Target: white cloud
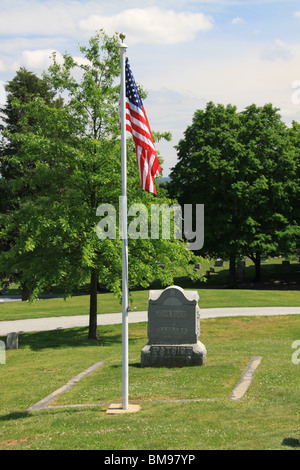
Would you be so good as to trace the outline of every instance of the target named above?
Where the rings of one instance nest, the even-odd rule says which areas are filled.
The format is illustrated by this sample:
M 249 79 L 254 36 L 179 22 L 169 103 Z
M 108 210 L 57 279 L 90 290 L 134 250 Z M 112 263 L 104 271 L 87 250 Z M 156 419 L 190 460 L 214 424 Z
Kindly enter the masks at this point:
M 244 22 L 244 20 L 240 17 L 238 16 L 232 19 L 232 24 L 240 24 Z
M 4 56 L 3 60 L 0 59 L 0 73 L 1 73 L 5 74 L 15 70 L 20 66 L 18 61 L 14 60 L 16 59 L 12 57 L 8 57 Z
M 1 35 L 11 36 L 16 35 L 20 36 L 43 35 L 47 34 L 54 35 L 60 34 L 63 32 L 69 34 L 76 30 L 76 22 L 84 12 L 84 6 L 79 3 L 74 1 L 58 2 L 39 2 L 38 0 L 20 1 L 13 0 L 9 2 L 2 0 L 0 22 L 0 27 Z
M 241 108 L 253 103 L 260 105 L 270 102 L 281 109 L 290 109 L 290 116 L 297 110 L 291 101 L 291 85 L 293 81 L 300 78 L 299 66 L 300 56 L 300 46 L 291 46 L 291 60 L 282 65 L 276 61 L 267 61 L 261 60 L 259 48 L 251 43 L 242 43 L 228 42 L 225 49 L 235 52 L 230 56 L 224 54 L 221 48 L 220 53 L 214 60 L 200 60 L 196 57 L 193 61 L 188 57 L 172 65 L 166 71 L 162 81 L 172 83 L 172 89 L 184 94 L 187 89 L 201 99 L 227 104 L 231 103 Z M 197 105 L 195 102 L 195 110 Z
M 212 60 L 203 59 L 195 56 L 192 60 L 188 56 L 178 61 L 171 62 L 164 70 L 164 75 L 156 78 L 151 77 L 148 97 L 144 103 L 150 124 L 153 130 L 172 131 L 173 138 L 171 143 L 161 142 L 157 146 L 165 160 L 164 169 L 167 176 L 170 167 L 174 166 L 176 162 L 176 153 L 172 148 L 182 136 L 185 129 L 192 121 L 193 115 L 197 108 L 203 109 L 208 101 L 219 103 L 236 105 L 239 111 L 254 103 L 261 106 L 268 102 L 280 109 L 280 113 L 287 123 L 294 119 L 300 122 L 300 105 L 292 103 L 292 97 L 295 90 L 290 88 L 295 80 L 300 80 L 299 64 L 300 60 L 300 45 L 289 46 L 291 50 L 291 60 L 283 64 L 276 61 L 264 61 L 260 58 L 262 46 L 257 44 L 242 42 L 228 41 L 223 48 L 219 47 L 219 54 Z M 164 84 L 171 84 L 172 90 L 160 87 L 160 82 Z M 233 55 L 224 54 L 224 50 L 233 51 Z M 280 46 L 279 40 L 274 46 Z M 217 41 L 212 45 L 216 48 Z
M 43 49 L 41 50 L 26 50 L 22 52 L 22 64 L 32 69 L 45 69 L 49 67 L 52 62 L 52 55 L 55 51 L 56 55 L 56 59 L 58 63 L 63 63 L 62 55 L 58 51 L 51 49 Z
M 294 14 L 294 17 L 299 18 L 300 18 L 300 11 L 296 11 Z
M 91 61 L 83 57 L 76 56 L 74 57 L 73 58 L 77 65 L 83 65 L 92 66 L 92 65 Z
M 111 33 L 124 31 L 127 35 L 126 41 L 131 44 L 144 43 L 169 44 L 174 44 L 193 40 L 197 32 L 209 30 L 213 28 L 214 24 L 212 17 L 199 13 L 188 13 L 184 12 L 178 13 L 172 10 L 164 11 L 158 7 L 139 9 L 141 8 L 129 9 L 113 16 L 92 15 L 86 20 L 80 21 L 79 25 L 81 29 L 90 33 L 100 28 L 104 28 L 106 32 Z
M 198 31 L 205 31 L 212 28 L 214 23 L 211 17 L 200 13 L 176 12 L 171 9 L 166 9 L 150 6 L 153 2 L 148 2 L 148 7 L 142 8 L 126 8 L 126 5 L 137 5 L 134 1 L 128 2 L 124 1 L 110 2 L 106 1 L 96 2 L 92 0 L 83 2 L 72 0 L 61 1 L 57 0 L 47 1 L 31 0 L 1 0 L 0 31 L 1 36 L 6 36 L 12 38 L 16 36 L 21 37 L 46 36 L 58 37 L 62 35 L 77 38 L 82 31 L 94 34 L 97 29 L 102 28 L 109 34 L 123 30 L 134 37 L 133 42 L 176 43 L 192 40 Z M 165 6 L 167 2 L 162 1 Z
M 31 37 L 21 37 L 17 36 L 15 37 L 5 38 L 1 38 L 0 45 L 0 52 L 6 57 L 12 56 L 16 56 L 21 51 L 25 50 L 46 49 L 67 50 L 69 43 L 67 38 L 59 37 L 51 37 L 43 36 L 39 37 L 35 36 Z
M 262 52 L 261 59 L 267 61 L 278 61 L 278 60 L 287 62 L 291 60 L 292 58 L 292 54 L 291 50 L 285 43 L 278 39 L 275 40 L 275 44 L 276 45 L 271 48 L 266 49 Z
M 53 62 L 53 53 L 55 53 L 56 58 L 56 62 L 61 65 L 64 61 L 63 56 L 61 53 L 54 49 L 41 49 L 37 50 L 26 50 L 22 52 L 21 63 L 24 66 L 30 69 L 39 70 L 46 70 Z M 79 65 L 91 65 L 90 61 L 84 57 L 74 56 L 73 58 L 75 62 Z

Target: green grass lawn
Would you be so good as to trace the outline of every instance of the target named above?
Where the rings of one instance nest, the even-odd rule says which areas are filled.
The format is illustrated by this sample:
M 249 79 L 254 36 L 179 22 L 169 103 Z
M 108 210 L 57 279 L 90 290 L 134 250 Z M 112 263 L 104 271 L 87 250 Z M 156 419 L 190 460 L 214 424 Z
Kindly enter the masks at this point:
M 6 351 L 6 364 L 0 364 L 0 449 L 44 449 L 106 449 L 117 450 L 148 449 L 152 450 L 183 449 L 290 449 L 300 447 L 300 365 L 292 363 L 292 342 L 300 339 L 300 315 L 270 317 L 248 317 L 207 319 L 201 321 L 201 340 L 207 348 L 207 363 L 201 367 L 173 368 L 140 368 L 140 351 L 147 341 L 147 327 L 145 323 L 129 325 L 129 400 L 138 400 L 142 408 L 138 413 L 110 416 L 105 413 L 107 406 L 75 407 L 57 408 L 27 413 L 26 409 L 60 387 L 73 377 L 98 361 L 105 361 L 104 366 L 83 379 L 69 392 L 60 396 L 53 405 L 88 404 L 121 401 L 121 325 L 99 327 L 99 341 L 87 340 L 87 328 L 79 328 L 36 333 L 19 334 L 19 349 Z M 253 355 L 263 357 L 248 391 L 240 402 L 229 401 L 228 397 Z M 176 398 L 204 398 L 199 402 L 160 402 L 155 400 L 162 399 L 169 400 Z M 218 398 L 213 401 L 208 398 Z
M 121 402 L 122 325 L 99 326 L 99 341 L 89 341 L 87 327 L 45 332 L 19 334 L 19 349 L 6 351 L 6 364 L 0 364 L 0 450 L 37 449 L 155 450 L 240 449 L 285 449 L 300 448 L 300 365 L 292 362 L 293 342 L 300 339 L 300 315 L 287 316 L 222 318 L 201 320 L 201 340 L 207 348 L 207 363 L 202 367 L 140 369 L 140 353 L 147 340 L 147 323 L 129 324 L 129 400 L 139 402 L 142 409 L 138 413 L 112 416 L 106 415 L 107 406 L 95 406 L 96 403 Z M 174 283 L 188 289 L 199 290 L 199 308 L 274 306 L 300 306 L 300 291 L 295 289 L 274 290 L 275 283 L 293 282 L 299 278 L 299 263 L 293 263 L 291 273 L 283 273 L 280 259 L 263 266 L 263 282 L 270 283 L 262 289 L 249 288 L 225 289 L 227 267 L 217 268 L 205 285 L 197 282 L 194 286 L 182 272 Z M 89 314 L 89 295 L 82 295 L 66 300 L 58 298 L 28 302 L 0 303 L 0 340 L 7 340 L 1 336 L 1 321 L 56 316 Z M 98 361 L 104 361 L 104 365 L 81 381 L 69 392 L 58 397 L 52 405 L 65 407 L 27 413 L 26 409 L 62 386 L 73 377 Z M 263 357 L 246 396 L 239 402 L 230 401 L 228 397 L 253 355 Z M 120 302 L 110 293 L 100 293 L 98 297 L 98 313 L 113 313 L 121 311 Z M 131 310 L 147 310 L 149 291 L 141 290 L 131 292 Z M 247 261 L 246 280 L 251 280 L 253 273 L 253 267 Z M 173 402 L 169 400 L 202 398 L 197 402 Z M 214 264 L 206 260 L 201 267 L 202 272 Z M 75 409 L 67 405 L 84 405 Z
M 291 291 L 243 290 L 219 289 L 199 289 L 199 304 L 200 308 L 252 307 L 277 306 L 300 306 L 300 292 L 295 290 Z M 32 303 L 24 302 L 9 302 L 0 304 L 0 335 L 1 333 L 1 321 L 17 320 L 18 319 L 35 318 L 76 315 L 83 315 L 89 313 L 89 296 L 75 296 L 69 299 L 65 300 L 61 298 L 38 300 Z M 111 293 L 98 294 L 98 313 L 116 313 L 121 311 L 121 306 L 117 298 Z M 149 291 L 134 291 L 131 296 L 131 309 L 136 311 L 148 309 L 148 301 Z
M 228 270 L 228 262 L 224 262 L 224 267 L 215 267 L 215 271 L 206 283 L 200 282 L 193 284 L 183 272 L 178 268 L 174 283 L 186 289 L 198 290 L 200 298 L 199 304 L 200 308 L 235 307 L 294 306 L 300 306 L 300 290 L 294 287 L 289 289 L 285 282 L 292 286 L 294 282 L 299 283 L 300 275 L 300 263 L 292 260 L 289 272 L 284 271 L 281 259 L 271 259 L 266 263 L 262 263 L 262 283 L 250 285 L 246 288 L 240 284 L 238 289 L 227 289 L 225 283 Z M 0 303 L 0 335 L 1 333 L 1 321 L 54 316 L 75 315 L 89 314 L 89 295 L 79 295 L 66 300 L 58 298 L 39 300 L 32 303 L 20 302 Z M 98 313 L 116 313 L 121 311 L 120 301 L 111 293 L 100 293 L 98 297 Z M 136 290 L 131 292 L 130 305 L 132 310 L 147 310 L 149 290 Z M 247 261 L 245 280 L 253 279 L 254 267 L 252 261 Z M 203 275 L 214 264 L 213 260 L 203 260 L 200 271 Z M 12 285 L 7 294 L 16 294 L 20 292 L 17 286 Z M 154 281 L 152 289 L 162 288 Z M 277 282 L 285 289 L 276 290 Z M 58 291 L 57 287 L 54 291 Z

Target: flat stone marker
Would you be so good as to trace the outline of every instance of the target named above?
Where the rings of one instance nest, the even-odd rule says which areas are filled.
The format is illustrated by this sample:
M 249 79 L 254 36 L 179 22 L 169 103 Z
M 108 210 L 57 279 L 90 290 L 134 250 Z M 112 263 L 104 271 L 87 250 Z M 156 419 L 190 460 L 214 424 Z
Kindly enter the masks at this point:
M 106 412 L 106 414 L 112 414 L 110 415 L 117 414 L 134 413 L 140 411 L 141 407 L 139 405 L 129 404 L 128 403 L 128 408 L 129 409 L 125 410 L 122 408 L 122 404 L 111 404 Z
M 162 291 L 150 291 L 149 295 L 148 316 L 148 342 L 141 351 L 141 367 L 178 367 L 203 365 L 206 360 L 206 348 L 198 339 L 200 335 L 200 309 L 198 305 L 199 297 L 197 291 L 185 291 L 181 288 L 177 286 L 171 286 Z
M 14 332 L 10 332 L 12 333 L 8 333 L 7 338 L 6 345 L 6 349 L 10 350 L 11 349 L 18 349 L 18 333 Z
M 65 384 L 55 391 L 35 404 L 29 407 L 26 411 L 28 412 L 40 410 L 47 408 L 49 404 L 57 398 L 57 397 L 73 388 L 77 383 L 88 375 L 96 370 L 104 364 L 104 362 L 97 362 L 84 371 L 74 377 Z
M 256 357 L 253 357 L 248 365 L 244 371 L 240 380 L 235 387 L 229 397 L 230 400 L 236 401 L 240 401 L 243 397 L 247 391 L 253 379 L 253 376 L 263 357 L 259 356 L 254 356 Z

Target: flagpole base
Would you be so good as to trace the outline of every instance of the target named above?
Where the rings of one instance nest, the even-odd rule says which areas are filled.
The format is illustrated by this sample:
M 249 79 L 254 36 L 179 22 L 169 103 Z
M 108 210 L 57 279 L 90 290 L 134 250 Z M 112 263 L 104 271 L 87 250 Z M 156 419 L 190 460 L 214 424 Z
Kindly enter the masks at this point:
M 106 412 L 106 414 L 117 414 L 132 413 L 140 411 L 141 407 L 139 405 L 129 404 L 127 409 L 123 409 L 122 406 L 122 404 L 111 404 Z

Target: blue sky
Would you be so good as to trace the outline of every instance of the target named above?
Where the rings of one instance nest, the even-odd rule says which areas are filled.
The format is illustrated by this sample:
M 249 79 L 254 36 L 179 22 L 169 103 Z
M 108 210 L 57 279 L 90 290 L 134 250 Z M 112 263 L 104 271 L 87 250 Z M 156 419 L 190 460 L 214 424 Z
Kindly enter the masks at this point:
M 170 168 L 176 164 L 176 152 L 174 148 L 190 123 L 196 109 L 204 108 L 208 101 L 236 105 L 240 110 L 253 103 L 260 105 L 270 102 L 280 109 L 283 119 L 289 124 L 293 120 L 300 121 L 300 0 L 175 0 L 113 0 L 0 0 L 0 105 L 5 99 L 3 84 L 12 79 L 19 67 L 23 66 L 39 75 L 48 67 L 50 54 L 54 50 L 61 54 L 67 51 L 76 57 L 80 56 L 78 45 L 84 45 L 97 29 L 102 28 L 109 34 L 124 31 L 128 48 L 128 56 L 135 79 L 149 92 L 144 104 L 152 130 L 173 132 L 172 142 L 159 144 L 158 149 L 164 158 L 164 176 L 168 175 Z

